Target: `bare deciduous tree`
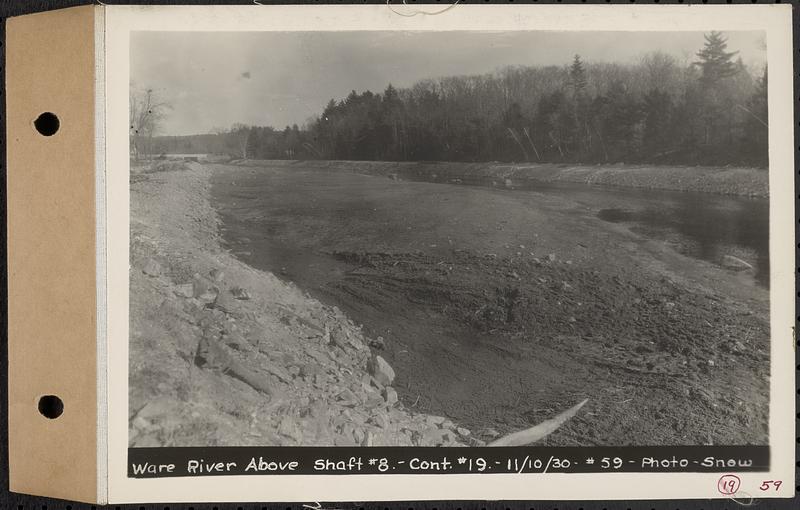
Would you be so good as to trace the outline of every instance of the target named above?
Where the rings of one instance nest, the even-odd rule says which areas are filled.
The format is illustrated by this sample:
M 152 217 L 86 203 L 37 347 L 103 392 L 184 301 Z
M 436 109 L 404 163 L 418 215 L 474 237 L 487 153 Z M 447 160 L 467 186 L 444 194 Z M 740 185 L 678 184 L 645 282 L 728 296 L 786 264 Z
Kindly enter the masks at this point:
M 157 132 L 161 122 L 170 106 L 154 89 L 145 87 L 141 88 L 131 83 L 130 90 L 129 127 L 131 150 L 131 156 L 138 161 L 144 156 L 151 157 L 152 138 Z

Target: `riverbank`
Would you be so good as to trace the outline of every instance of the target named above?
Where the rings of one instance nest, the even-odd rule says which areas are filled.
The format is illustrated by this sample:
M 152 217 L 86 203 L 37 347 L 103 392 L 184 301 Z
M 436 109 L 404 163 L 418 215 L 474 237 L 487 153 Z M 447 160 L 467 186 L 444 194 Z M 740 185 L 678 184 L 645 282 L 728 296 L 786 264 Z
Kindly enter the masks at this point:
M 335 307 L 323 305 L 289 283 L 244 264 L 220 246 L 218 215 L 209 202 L 211 167 L 191 163 L 165 165 L 151 172 L 134 169 L 131 178 L 129 444 L 136 447 L 171 446 L 299 445 L 311 446 L 384 445 L 413 445 L 424 446 L 478 444 L 494 436 L 471 432 L 447 419 L 406 410 L 391 385 L 396 375 L 386 362 L 372 354 L 369 345 L 375 342 Z
M 765 169 L 734 167 L 699 167 L 628 165 L 513 164 L 491 163 L 342 161 L 243 160 L 235 163 L 241 166 L 257 167 L 262 166 L 323 170 L 337 172 L 352 172 L 391 178 L 427 182 L 438 182 L 493 185 L 500 188 L 535 188 L 536 183 L 566 182 L 571 183 L 633 188 L 696 192 L 764 198 L 769 196 L 769 172 Z

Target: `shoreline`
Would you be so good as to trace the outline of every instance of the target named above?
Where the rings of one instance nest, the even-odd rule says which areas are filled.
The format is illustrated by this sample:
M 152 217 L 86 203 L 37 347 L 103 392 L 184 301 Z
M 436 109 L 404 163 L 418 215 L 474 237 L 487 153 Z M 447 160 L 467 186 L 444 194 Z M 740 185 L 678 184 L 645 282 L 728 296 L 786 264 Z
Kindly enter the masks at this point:
M 321 304 L 293 285 L 241 262 L 220 246 L 219 219 L 209 200 L 211 167 L 192 164 L 149 173 L 132 172 L 130 304 L 129 445 L 139 447 L 166 446 L 440 446 L 481 445 L 485 442 L 445 417 L 416 414 L 404 408 L 391 384 L 395 376 L 390 366 L 371 352 L 372 340 L 337 308 Z
M 537 183 L 566 183 L 623 188 L 705 193 L 769 199 L 769 171 L 765 169 L 738 167 L 700 167 L 627 165 L 530 164 L 433 162 L 338 161 L 330 160 L 237 160 L 231 163 L 238 166 L 255 167 L 266 165 L 284 167 L 301 166 L 306 169 L 326 170 L 336 172 L 351 172 L 397 179 L 453 183 L 457 184 L 478 183 L 504 188 L 533 186 Z

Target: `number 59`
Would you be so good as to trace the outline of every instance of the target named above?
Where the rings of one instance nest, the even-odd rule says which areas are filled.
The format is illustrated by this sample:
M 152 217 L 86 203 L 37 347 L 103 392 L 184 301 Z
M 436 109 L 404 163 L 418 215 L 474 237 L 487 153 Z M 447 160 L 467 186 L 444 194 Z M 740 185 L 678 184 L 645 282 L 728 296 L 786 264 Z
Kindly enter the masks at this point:
M 767 481 L 763 481 L 759 488 L 760 488 L 761 491 L 765 491 L 769 490 L 772 485 L 776 491 L 781 487 L 782 481 L 778 480 L 777 481 L 769 480 L 765 480 Z

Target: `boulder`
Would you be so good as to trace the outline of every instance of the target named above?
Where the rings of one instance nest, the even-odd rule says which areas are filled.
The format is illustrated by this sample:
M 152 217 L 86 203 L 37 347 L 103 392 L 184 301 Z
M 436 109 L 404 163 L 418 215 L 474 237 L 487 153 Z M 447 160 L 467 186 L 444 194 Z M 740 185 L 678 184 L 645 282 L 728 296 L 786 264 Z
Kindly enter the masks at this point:
M 137 418 L 149 419 L 176 411 L 176 402 L 170 398 L 164 397 L 160 397 L 148 402 L 137 414 Z
M 220 282 L 224 279 L 224 272 L 221 270 L 216 268 L 209 271 L 209 275 L 211 279 L 215 282 L 219 283 Z
M 377 336 L 376 338 L 372 339 L 369 340 L 369 346 L 374 348 L 377 349 L 381 350 L 385 349 L 385 342 L 383 337 L 381 336 Z
M 194 292 L 193 285 L 190 283 L 184 284 L 179 285 L 174 289 L 174 293 L 178 296 L 186 298 L 190 298 L 194 297 Z
M 386 401 L 387 405 L 391 406 L 398 402 L 398 396 L 396 391 L 392 387 L 388 386 L 384 388 L 382 395 L 385 401 Z
M 388 386 L 391 385 L 395 377 L 395 373 L 391 366 L 380 356 L 373 356 L 369 361 L 367 367 L 369 372 L 376 380 L 378 382 L 384 386 Z
M 219 293 L 218 288 L 209 280 L 198 274 L 195 274 L 192 281 L 193 291 L 193 296 L 201 302 L 210 303 L 214 301 Z
M 162 273 L 162 269 L 160 264 L 156 260 L 152 259 L 148 259 L 143 268 L 143 273 L 149 276 L 154 277 L 158 276 Z
M 446 418 L 440 416 L 430 415 L 425 417 L 425 419 L 428 424 L 434 425 L 438 426 L 442 424 L 446 421 Z
M 249 300 L 252 298 L 247 291 L 241 287 L 235 286 L 230 289 L 231 294 L 235 299 L 242 300 Z
M 236 304 L 234 299 L 227 293 L 222 292 L 218 292 L 213 301 L 214 308 L 223 312 L 228 313 L 232 313 L 236 308 Z

